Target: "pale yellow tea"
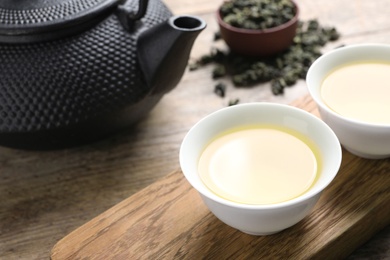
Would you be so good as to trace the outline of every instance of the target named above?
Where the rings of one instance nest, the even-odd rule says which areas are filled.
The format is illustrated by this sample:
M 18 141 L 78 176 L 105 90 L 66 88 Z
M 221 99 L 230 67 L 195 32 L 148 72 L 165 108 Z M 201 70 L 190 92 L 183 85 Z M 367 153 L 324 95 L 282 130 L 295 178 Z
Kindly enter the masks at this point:
M 390 124 L 390 63 L 370 61 L 353 63 L 342 66 L 331 72 L 323 81 L 321 87 L 321 95 L 327 106 L 337 113 L 348 118 L 370 123 L 383 124 Z
M 319 153 L 311 141 L 299 134 L 292 131 L 271 126 L 255 126 L 231 131 L 218 137 L 207 146 L 201 155 L 199 162 L 198 169 L 201 179 L 208 188 L 219 196 L 231 201 L 247 204 L 272 204 L 286 201 L 294 198 L 306 192 L 313 184 L 318 173 L 319 165 Z

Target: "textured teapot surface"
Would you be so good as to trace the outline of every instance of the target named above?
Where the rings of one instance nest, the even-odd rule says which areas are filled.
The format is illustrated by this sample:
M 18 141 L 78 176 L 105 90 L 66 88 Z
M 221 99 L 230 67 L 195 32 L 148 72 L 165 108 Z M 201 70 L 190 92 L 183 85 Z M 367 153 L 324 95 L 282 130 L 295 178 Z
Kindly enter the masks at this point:
M 67 37 L 46 41 L 26 43 L 0 43 L 0 145 L 31 149 L 49 149 L 76 145 L 92 141 L 135 122 L 149 111 L 158 101 L 164 93 L 157 95 L 151 95 L 154 86 L 147 83 L 140 67 L 137 55 L 137 39 L 142 32 L 171 18 L 171 12 L 159 1 L 150 1 L 145 17 L 129 31 L 123 28 L 116 12 L 106 13 L 101 21 L 97 22 L 87 30 Z M 138 8 L 138 2 L 129 1 L 121 7 L 135 13 Z M 89 1 L 92 5 L 96 0 Z

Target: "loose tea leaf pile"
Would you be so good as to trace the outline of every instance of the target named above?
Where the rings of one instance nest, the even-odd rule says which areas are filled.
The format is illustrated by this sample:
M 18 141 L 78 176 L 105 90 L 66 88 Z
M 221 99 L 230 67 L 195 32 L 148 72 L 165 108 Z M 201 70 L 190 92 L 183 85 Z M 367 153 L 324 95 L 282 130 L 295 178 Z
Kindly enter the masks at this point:
M 275 27 L 284 24 L 293 18 L 295 14 L 294 4 L 289 0 L 272 0 L 274 1 L 266 0 L 233 0 L 224 2 L 221 7 L 220 10 L 222 18 L 225 22 L 235 27 L 249 29 L 265 29 Z
M 234 85 L 244 87 L 270 81 L 273 94 L 278 95 L 284 93 L 284 88 L 295 84 L 298 79 L 305 79 L 308 70 L 310 66 L 321 54 L 321 49 L 326 43 L 339 39 L 339 34 L 335 28 L 330 28 L 322 27 L 316 19 L 305 22 L 300 21 L 298 25 L 297 32 L 292 45 L 285 51 L 272 57 L 264 58 L 259 58 L 244 56 L 228 51 L 223 51 L 216 48 L 212 48 L 211 53 L 203 56 L 190 65 L 190 70 L 195 70 L 200 67 L 211 63 L 215 65 L 212 76 L 214 80 L 226 76 L 230 76 Z M 216 40 L 220 39 L 217 34 Z

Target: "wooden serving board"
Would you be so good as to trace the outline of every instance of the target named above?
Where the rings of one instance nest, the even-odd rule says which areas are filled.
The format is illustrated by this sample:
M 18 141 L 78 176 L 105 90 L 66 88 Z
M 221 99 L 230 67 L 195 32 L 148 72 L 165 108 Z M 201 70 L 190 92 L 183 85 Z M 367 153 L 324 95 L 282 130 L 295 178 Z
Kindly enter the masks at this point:
M 324 192 L 312 213 L 296 225 L 279 233 L 268 236 L 258 237 L 245 234 L 226 225 L 209 212 L 198 194 L 185 179 L 179 169 L 118 204 L 80 227 L 59 241 L 52 250 L 51 259 L 215 259 L 235 259 L 239 258 L 276 259 L 337 259 L 345 257 L 381 229 L 390 223 L 390 159 L 380 160 L 368 160 L 356 157 L 343 149 L 343 161 L 338 175 Z M 308 96 L 297 101 L 294 105 L 318 115 L 315 104 Z

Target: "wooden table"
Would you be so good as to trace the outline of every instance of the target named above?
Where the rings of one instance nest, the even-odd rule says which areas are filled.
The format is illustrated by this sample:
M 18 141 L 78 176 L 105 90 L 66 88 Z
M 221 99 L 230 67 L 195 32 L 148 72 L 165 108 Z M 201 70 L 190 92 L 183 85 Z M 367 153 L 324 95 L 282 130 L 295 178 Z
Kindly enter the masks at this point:
M 212 67 L 207 67 L 200 70 L 186 73 L 180 83 L 173 91 L 166 95 L 152 112 L 134 128 L 105 140 L 84 147 L 48 152 L 14 150 L 0 147 L 0 259 L 49 259 L 51 249 L 61 238 L 99 214 L 171 172 L 179 168 L 178 159 L 178 151 L 182 139 L 191 126 L 202 117 L 215 110 L 226 106 L 230 99 L 239 98 L 241 103 L 255 101 L 268 101 L 282 103 L 289 103 L 307 93 L 305 82 L 301 81 L 293 87 L 286 90 L 285 94 L 281 96 L 272 95 L 269 84 L 249 88 L 239 89 L 233 87 L 228 79 L 223 80 L 228 84 L 227 95 L 224 99 L 212 93 L 215 83 L 210 76 Z M 302 20 L 317 18 L 322 25 L 336 26 L 343 36 L 340 40 L 325 47 L 325 51 L 341 44 L 368 42 L 390 43 L 390 19 L 385 11 L 390 9 L 390 1 L 380 0 L 375 1 L 321 0 L 298 0 Z M 221 0 L 165 0 L 175 14 L 193 14 L 201 16 L 208 24 L 208 28 L 198 37 L 190 57 L 196 58 L 203 54 L 208 53 L 213 42 L 213 34 L 217 29 L 214 13 Z M 390 228 L 388 227 L 354 253 L 350 258 L 355 259 L 369 255 L 375 259 L 390 257 Z

